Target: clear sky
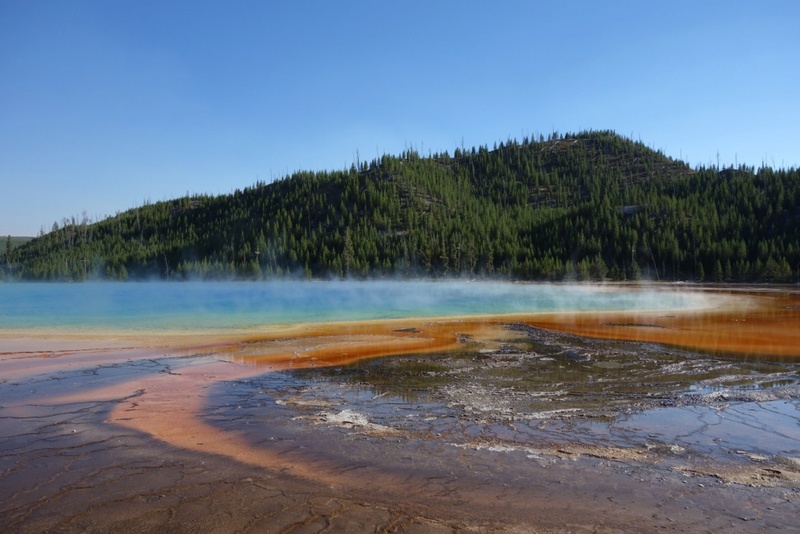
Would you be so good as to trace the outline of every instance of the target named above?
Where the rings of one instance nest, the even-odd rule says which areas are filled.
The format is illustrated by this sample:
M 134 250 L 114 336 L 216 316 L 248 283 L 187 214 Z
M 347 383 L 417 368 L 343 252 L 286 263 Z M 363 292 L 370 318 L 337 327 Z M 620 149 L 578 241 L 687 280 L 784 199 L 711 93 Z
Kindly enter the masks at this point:
M 752 166 L 800 167 L 800 1 L 718 1 L 472 1 L 466 0 L 346 1 L 60 1 L 1 0 L 0 5 L 0 235 L 34 235 L 66 217 L 88 215 L 93 221 L 150 201 L 164 200 L 190 193 L 222 194 L 299 170 L 333 170 L 412 146 L 424 154 L 549 133 L 609 128 L 694 165 L 745 163 Z

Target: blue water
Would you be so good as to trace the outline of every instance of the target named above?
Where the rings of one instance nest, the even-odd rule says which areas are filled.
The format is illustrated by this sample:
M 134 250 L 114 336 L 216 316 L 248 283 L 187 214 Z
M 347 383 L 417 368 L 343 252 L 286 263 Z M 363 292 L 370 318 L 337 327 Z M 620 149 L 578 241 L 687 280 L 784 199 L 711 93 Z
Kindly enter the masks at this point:
M 696 307 L 703 305 L 703 297 L 696 293 L 656 292 L 634 288 L 610 290 L 601 286 L 584 286 L 442 281 L 377 282 L 200 282 L 174 283 L 14 283 L 0 284 L 0 329 L 23 329 L 30 328 L 184 330 L 243 328 L 273 324 L 415 317 L 568 311 L 662 309 Z

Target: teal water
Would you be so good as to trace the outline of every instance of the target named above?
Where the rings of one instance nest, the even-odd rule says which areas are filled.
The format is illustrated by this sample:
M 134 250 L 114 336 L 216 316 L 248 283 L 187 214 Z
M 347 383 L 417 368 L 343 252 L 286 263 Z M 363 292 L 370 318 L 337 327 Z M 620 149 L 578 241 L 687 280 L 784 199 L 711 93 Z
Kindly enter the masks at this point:
M 0 284 L 0 329 L 55 328 L 80 329 L 104 328 L 141 330 L 246 328 L 274 324 L 396 318 L 565 311 L 626 310 L 693 308 L 705 306 L 705 297 L 697 293 L 583 285 L 559 285 L 442 281 L 376 282 L 198 282 L 176 283 L 147 282 L 141 283 L 16 283 Z

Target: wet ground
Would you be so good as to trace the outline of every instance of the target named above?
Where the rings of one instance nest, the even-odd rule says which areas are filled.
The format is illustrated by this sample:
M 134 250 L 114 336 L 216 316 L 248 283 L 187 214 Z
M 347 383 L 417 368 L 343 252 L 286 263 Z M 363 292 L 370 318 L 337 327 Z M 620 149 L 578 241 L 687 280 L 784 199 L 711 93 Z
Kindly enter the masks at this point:
M 594 455 L 612 456 L 626 449 L 630 454 L 690 470 L 708 463 L 786 471 L 787 480 L 795 480 L 794 469 L 800 462 L 800 364 L 716 357 L 649 344 L 588 339 L 517 325 L 507 327 L 518 334 L 496 350 L 471 350 L 469 339 L 464 339 L 464 350 L 447 354 L 410 356 L 367 361 L 340 367 L 297 371 L 291 375 L 301 383 L 287 390 L 275 402 L 294 406 L 302 418 L 330 424 L 347 424 L 365 434 L 402 433 L 428 439 L 443 440 L 456 447 L 526 452 L 532 459 L 575 449 L 593 450 Z
M 760 358 L 704 353 L 647 342 L 593 339 L 513 321 L 497 323 L 489 329 L 459 323 L 453 343 L 425 354 L 417 348 L 440 336 L 429 320 L 413 323 L 306 337 L 295 332 L 290 337 L 178 350 L 125 340 L 111 342 L 0 340 L 10 350 L 0 351 L 0 526 L 2 532 L 715 532 L 796 531 L 800 506 L 800 364 L 789 358 Z M 347 354 L 366 353 L 372 335 L 383 345 L 394 331 L 393 350 L 410 354 L 351 361 Z M 617 327 L 633 329 L 662 328 L 648 323 L 617 320 Z M 269 354 L 271 365 L 246 364 L 254 353 Z M 341 356 L 341 365 L 321 366 L 324 352 Z

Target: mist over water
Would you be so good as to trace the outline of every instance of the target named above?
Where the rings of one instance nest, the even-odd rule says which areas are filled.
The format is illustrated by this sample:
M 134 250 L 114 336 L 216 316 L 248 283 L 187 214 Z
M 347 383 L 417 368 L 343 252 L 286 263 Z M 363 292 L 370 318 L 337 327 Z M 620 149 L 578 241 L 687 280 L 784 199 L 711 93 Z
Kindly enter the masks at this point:
M 438 281 L 344 281 L 336 282 L 193 282 L 6 284 L 0 284 L 0 328 L 101 328 L 154 330 L 169 329 L 231 329 L 276 324 L 441 316 L 552 312 L 670 309 L 700 308 L 708 305 L 707 297 L 697 292 L 656 290 L 645 287 L 625 287 L 594 285 L 562 285 L 489 282 Z

